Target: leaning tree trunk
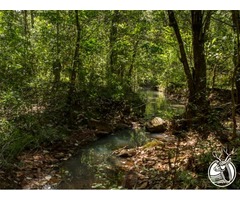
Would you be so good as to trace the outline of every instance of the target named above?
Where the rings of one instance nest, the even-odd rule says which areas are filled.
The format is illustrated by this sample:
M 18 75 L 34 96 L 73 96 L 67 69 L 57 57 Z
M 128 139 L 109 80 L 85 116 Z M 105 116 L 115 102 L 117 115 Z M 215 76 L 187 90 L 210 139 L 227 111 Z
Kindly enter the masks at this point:
M 168 11 L 170 26 L 172 26 L 174 30 L 179 46 L 180 54 L 181 54 L 180 61 L 182 62 L 184 69 L 185 74 L 187 78 L 187 83 L 189 91 L 189 93 L 193 93 L 194 92 L 193 81 L 191 72 L 187 58 L 186 52 L 184 46 L 184 45 L 177 22 L 173 11 Z M 190 99 L 190 96 L 189 97 Z

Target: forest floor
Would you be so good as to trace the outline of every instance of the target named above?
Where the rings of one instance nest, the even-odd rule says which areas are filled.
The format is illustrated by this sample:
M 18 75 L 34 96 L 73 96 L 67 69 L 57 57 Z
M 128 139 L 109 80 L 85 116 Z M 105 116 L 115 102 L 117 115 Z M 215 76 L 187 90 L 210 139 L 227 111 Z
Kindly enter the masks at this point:
M 95 131 L 86 128 L 75 132 L 66 139 L 62 141 L 56 141 L 50 145 L 42 145 L 41 149 L 33 150 L 26 150 L 17 157 L 16 164 L 8 171 L 4 171 L 0 170 L 1 188 L 12 189 L 46 189 L 53 188 L 61 182 L 62 178 L 64 172 L 60 171 L 62 163 L 77 153 L 77 149 L 81 146 L 93 141 L 97 139 Z
M 177 137 L 167 132 L 168 137 L 159 137 L 140 147 L 129 149 L 123 148 L 112 152 L 119 157 L 120 161 L 116 169 L 125 172 L 125 180 L 122 188 L 133 189 L 150 189 L 183 188 L 204 188 L 208 187 L 207 171 L 209 166 L 209 161 L 213 161 L 212 151 L 221 148 L 222 144 L 218 141 L 214 134 L 210 134 L 207 139 L 202 139 L 197 132 L 188 132 L 182 137 Z M 56 187 L 63 179 L 66 174 L 60 170 L 62 163 L 70 158 L 77 153 L 77 149 L 81 146 L 97 139 L 95 131 L 88 129 L 84 129 L 74 133 L 67 139 L 63 141 L 56 142 L 52 145 L 44 146 L 40 149 L 33 151 L 26 151 L 19 155 L 15 167 L 9 172 L 0 171 L 0 176 L 2 180 L 6 180 L 1 184 L 5 184 L 5 188 L 22 189 L 50 189 Z M 199 175 L 203 172 L 203 176 Z
M 146 144 L 146 145 L 132 149 L 120 149 L 114 152 L 117 156 L 121 158 L 121 163 L 118 167 L 126 173 L 124 188 L 135 189 L 198 189 L 211 188 L 210 182 L 207 175 L 209 165 L 214 159 L 212 156 L 212 152 L 221 148 L 222 144 L 217 139 L 214 134 L 210 134 L 206 140 L 201 138 L 198 133 L 192 132 L 187 132 L 183 139 L 175 136 L 170 136 L 166 139 L 161 137 Z
M 119 165 L 115 167 L 125 173 L 125 180 L 122 188 L 133 189 L 158 189 L 198 188 L 202 189 L 207 188 L 215 188 L 208 179 L 207 174 L 209 165 L 214 159 L 212 155 L 213 151 L 221 149 L 222 144 L 217 138 L 215 133 L 210 133 L 207 138 L 202 139 L 200 133 L 191 130 L 182 135 L 174 136 L 169 130 L 165 133 L 169 137 L 159 137 L 140 147 L 129 149 L 123 148 L 112 152 L 121 159 Z M 0 187 L 3 189 L 50 189 L 56 187 L 63 179 L 65 175 L 61 168 L 62 163 L 76 154 L 79 147 L 97 139 L 96 131 L 87 128 L 83 128 L 69 135 L 65 140 L 57 141 L 49 145 L 43 145 L 40 149 L 34 150 L 27 150 L 23 152 L 18 156 L 14 166 L 8 171 L 0 170 Z M 236 119 L 240 124 L 240 116 Z M 225 131 L 227 136 L 228 131 Z

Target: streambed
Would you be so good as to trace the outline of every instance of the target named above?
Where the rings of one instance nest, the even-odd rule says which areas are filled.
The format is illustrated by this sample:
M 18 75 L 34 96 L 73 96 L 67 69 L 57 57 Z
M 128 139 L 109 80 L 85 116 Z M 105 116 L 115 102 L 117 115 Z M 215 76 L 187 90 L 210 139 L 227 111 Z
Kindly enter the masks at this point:
M 65 162 L 62 168 L 62 172 L 65 178 L 58 187 L 58 189 L 119 189 L 124 187 L 124 182 L 125 176 L 124 172 L 118 170 L 117 165 L 122 161 L 113 155 L 113 151 L 123 147 L 132 148 L 144 145 L 146 143 L 154 138 L 160 137 L 158 135 L 145 132 L 146 131 L 142 128 L 138 129 L 134 129 L 118 131 L 110 135 L 105 136 L 92 143 L 80 148 L 76 156 Z M 146 94 L 146 107 L 145 118 L 148 119 L 155 116 L 166 118 L 175 112 L 180 112 L 185 108 L 181 105 L 168 104 L 162 92 L 146 90 L 142 91 Z M 168 137 L 164 133 L 161 137 Z

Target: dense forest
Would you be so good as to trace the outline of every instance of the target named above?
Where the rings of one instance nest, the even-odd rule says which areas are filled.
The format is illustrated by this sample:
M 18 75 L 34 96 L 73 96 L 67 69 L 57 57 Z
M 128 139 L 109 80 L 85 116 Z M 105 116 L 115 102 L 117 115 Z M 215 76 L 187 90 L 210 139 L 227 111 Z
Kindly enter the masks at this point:
M 240 11 L 130 11 L 115 10 L 97 11 L 88 11 L 84 10 L 66 11 L 9 10 L 0 12 L 0 125 L 0 188 L 13 188 L 48 189 L 54 188 L 145 189 L 155 189 L 218 188 L 208 180 L 208 168 L 214 157 L 220 159 L 213 151 L 219 151 L 224 147 L 226 161 L 230 154 L 237 170 L 240 166 L 240 151 L 239 147 L 240 121 Z M 113 149 L 107 161 L 112 163 L 107 172 L 103 164 L 97 162 L 98 168 L 86 173 L 99 175 L 97 180 L 92 178 L 90 183 L 82 183 L 72 187 L 60 184 L 71 179 L 71 172 L 63 169 L 64 163 L 74 158 L 80 149 L 117 133 L 122 135 L 129 131 L 142 137 L 146 134 L 151 135 L 150 139 L 133 147 L 126 145 Z M 161 92 L 165 97 L 152 112 L 148 108 L 149 91 Z M 237 173 L 236 180 L 226 188 L 240 188 L 240 181 Z M 177 110 L 170 106 L 175 103 L 180 105 L 182 109 Z M 88 161 L 81 162 L 86 165 L 90 168 Z M 99 174 L 104 167 L 104 176 Z

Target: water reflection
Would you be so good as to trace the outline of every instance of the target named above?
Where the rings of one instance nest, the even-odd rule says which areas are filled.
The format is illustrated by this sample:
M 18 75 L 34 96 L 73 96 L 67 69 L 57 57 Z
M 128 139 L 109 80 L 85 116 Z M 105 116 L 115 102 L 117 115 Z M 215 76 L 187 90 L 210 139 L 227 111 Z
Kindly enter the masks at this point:
M 112 151 L 119 148 L 126 147 L 130 148 L 143 145 L 150 140 L 146 133 L 142 130 L 125 130 L 105 137 L 89 145 L 84 148 L 80 149 L 78 156 L 77 156 L 66 162 L 63 167 L 63 171 L 65 172 L 66 176 L 65 180 L 59 185 L 58 189 L 80 189 L 103 188 L 117 188 L 121 186 L 123 181 L 124 175 L 122 172 L 118 172 L 115 167 L 117 165 L 118 159 L 113 156 Z
M 122 186 L 124 181 L 124 176 L 123 172 L 118 171 L 116 167 L 120 161 L 112 155 L 113 150 L 115 150 L 126 146 L 126 147 L 130 148 L 140 146 L 151 140 L 148 134 L 144 130 L 138 129 L 134 129 L 130 130 L 126 130 L 115 133 L 111 135 L 106 136 L 91 144 L 81 148 L 77 156 L 66 162 L 63 167 L 63 171 L 66 175 L 65 180 L 59 185 L 58 189 L 87 189 L 98 188 L 103 189 L 112 188 L 118 188 Z M 182 112 L 184 108 L 182 105 L 177 105 L 177 109 L 172 105 L 166 101 L 163 92 L 146 90 L 141 92 L 146 96 L 147 99 L 145 116 L 147 119 L 152 117 L 157 116 L 164 118 L 169 118 L 177 112 Z
M 159 113 L 158 113 L 162 106 L 165 104 L 166 100 L 164 95 L 163 92 L 157 91 L 153 91 L 148 90 L 144 91 L 145 95 L 146 95 L 147 99 L 146 105 L 145 118 L 150 118 L 154 116 L 158 116 Z
M 160 117 L 164 119 L 171 119 L 173 116 L 178 115 L 183 113 L 185 109 L 185 105 L 181 104 L 177 104 L 176 102 L 173 103 L 168 101 L 164 95 L 164 93 L 160 91 L 157 91 L 145 90 L 141 92 L 146 96 L 146 101 L 147 101 L 146 105 L 145 116 L 146 119 L 149 119 L 156 116 Z

